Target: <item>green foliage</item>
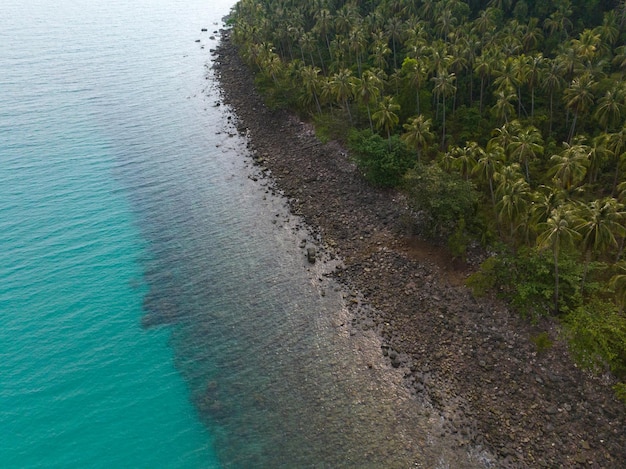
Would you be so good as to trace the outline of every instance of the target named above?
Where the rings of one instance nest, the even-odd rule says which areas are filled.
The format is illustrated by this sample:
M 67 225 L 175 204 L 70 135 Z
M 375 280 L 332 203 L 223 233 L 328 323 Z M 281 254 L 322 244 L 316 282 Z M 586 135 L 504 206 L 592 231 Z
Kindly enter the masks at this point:
M 626 383 L 620 382 L 613 386 L 613 389 L 617 398 L 621 401 L 626 405 Z
M 341 119 L 328 113 L 325 113 L 321 115 L 315 115 L 313 119 L 317 138 L 322 142 L 325 143 L 332 140 L 336 140 L 342 142 L 346 140 L 350 130 L 349 124 L 345 119 Z
M 622 206 L 611 223 L 604 223 L 603 239 L 592 237 L 589 212 L 580 208 L 618 193 L 618 186 L 626 187 L 626 108 L 623 85 L 626 73 L 622 1 L 604 0 L 421 2 L 325 2 L 321 5 L 283 0 L 240 0 L 228 21 L 242 57 L 257 74 L 257 85 L 271 108 L 289 107 L 314 118 L 319 140 L 348 141 L 355 160 L 369 181 L 384 188 L 402 185 L 414 210 L 426 221 L 419 231 L 447 240 L 451 254 L 462 258 L 473 235 L 492 250 L 499 243 L 509 243 L 467 280 L 477 296 L 493 289 L 524 316 L 533 319 L 553 312 L 571 319 L 572 337 L 595 359 L 612 364 L 616 359 L 616 314 L 598 315 L 592 306 L 616 297 L 622 309 L 626 303 L 626 275 L 618 271 L 609 285 L 610 261 L 619 258 L 614 240 L 621 240 L 626 222 Z M 447 163 L 446 172 L 434 165 L 413 167 L 416 159 L 420 162 L 433 160 Z M 399 132 L 410 145 L 410 151 L 397 136 Z M 520 164 L 521 171 L 511 171 L 512 163 Z
M 375 185 L 382 187 L 394 187 L 398 186 L 407 170 L 414 165 L 414 157 L 398 136 L 393 136 L 388 140 L 384 139 L 379 135 L 367 130 L 360 131 L 354 130 L 349 135 L 348 144 L 354 155 L 358 166 L 362 169 L 367 179 Z
M 600 370 L 607 368 L 618 376 L 626 377 L 626 317 L 618 312 L 614 304 L 599 300 L 594 300 L 584 305 L 581 305 L 566 316 L 565 321 L 570 340 L 570 346 L 575 358 L 583 365 L 591 369 Z
M 478 195 L 471 182 L 464 180 L 456 173 L 448 173 L 433 163 L 428 165 L 419 164 L 407 172 L 403 182 L 403 186 L 408 196 L 410 205 L 416 210 L 422 212 L 426 218 L 426 229 L 433 235 L 446 238 L 453 234 L 461 219 L 472 216 L 476 211 L 478 199 Z
M 482 263 L 479 270 L 469 276 L 465 283 L 470 289 L 475 297 L 480 297 L 485 296 L 488 292 L 493 291 L 496 285 L 498 273 L 500 269 L 500 262 L 499 258 L 495 256 L 491 256 Z
M 467 248 L 472 239 L 467 230 L 465 219 L 462 217 L 459 221 L 452 235 L 448 239 L 447 245 L 453 257 L 466 261 Z
M 535 336 L 531 337 L 531 341 L 535 344 L 538 353 L 540 354 L 550 349 L 553 345 L 553 343 L 549 336 L 547 332 L 541 332 Z

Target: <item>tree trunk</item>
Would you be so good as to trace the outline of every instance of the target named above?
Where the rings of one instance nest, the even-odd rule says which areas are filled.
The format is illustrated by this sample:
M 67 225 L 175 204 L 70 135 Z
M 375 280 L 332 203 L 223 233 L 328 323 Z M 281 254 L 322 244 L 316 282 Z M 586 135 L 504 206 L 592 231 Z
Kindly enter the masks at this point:
M 555 272 L 555 283 L 554 302 L 555 312 L 558 316 L 559 312 L 559 306 L 558 302 L 559 298 L 559 277 L 558 256 L 557 251 L 555 247 L 553 247 L 554 266 Z

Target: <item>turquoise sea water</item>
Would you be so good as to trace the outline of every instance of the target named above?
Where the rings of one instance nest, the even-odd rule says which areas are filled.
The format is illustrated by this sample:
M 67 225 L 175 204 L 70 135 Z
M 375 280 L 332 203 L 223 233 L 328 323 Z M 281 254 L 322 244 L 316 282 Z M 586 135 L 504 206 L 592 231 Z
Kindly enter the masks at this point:
M 477 467 L 477 458 L 439 438 L 441 421 L 402 388 L 402 371 L 391 369 L 380 354 L 380 343 L 374 334 L 350 335 L 349 318 L 338 286 L 323 276 L 325 265 L 308 266 L 302 246 L 316 241 L 288 211 L 284 200 L 274 195 L 247 160 L 246 142 L 235 130 L 232 116 L 221 100 L 210 66 L 210 49 L 217 44 L 221 18 L 232 8 L 233 0 L 3 0 L 0 11 L 0 468 L 144 467 L 148 468 Z
M 176 133 L 175 125 L 160 127 L 157 121 L 165 117 L 155 96 L 176 100 L 171 91 L 186 85 L 184 73 L 204 74 L 198 46 L 194 42 L 202 26 L 209 26 L 227 12 L 231 2 L 152 2 L 9 0 L 0 4 L 0 215 L 0 466 L 4 468 L 44 467 L 218 467 L 210 433 L 203 427 L 189 398 L 189 388 L 175 368 L 168 330 L 141 328 L 143 298 L 147 291 L 142 261 L 150 254 L 127 188 L 119 176 L 129 147 L 143 144 L 146 152 L 159 142 L 133 138 L 138 132 Z M 186 60 L 184 44 L 196 55 L 195 61 Z M 160 92 L 165 83 L 172 88 Z

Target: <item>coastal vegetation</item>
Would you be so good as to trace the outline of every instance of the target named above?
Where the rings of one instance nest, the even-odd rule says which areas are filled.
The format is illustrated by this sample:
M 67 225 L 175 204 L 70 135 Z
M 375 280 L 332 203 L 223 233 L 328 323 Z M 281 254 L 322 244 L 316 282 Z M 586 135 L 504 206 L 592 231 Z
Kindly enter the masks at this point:
M 476 294 L 498 294 L 531 322 L 547 316 L 561 323 L 574 356 L 584 365 L 601 372 L 609 371 L 626 382 L 626 262 L 623 253 L 626 236 L 626 55 L 626 2 L 622 0 L 469 1 L 453 0 L 310 0 L 240 0 L 232 14 L 233 36 L 245 61 L 256 73 L 256 83 L 270 106 L 291 108 L 314 121 L 320 138 L 344 141 L 365 176 L 374 185 L 402 189 L 419 219 L 424 234 L 446 241 L 452 253 L 463 258 L 469 246 L 478 242 L 491 254 L 467 282 Z M 537 349 L 543 350 L 551 345 L 547 336 L 537 336 Z M 617 395 L 626 398 L 625 384 L 616 385 Z

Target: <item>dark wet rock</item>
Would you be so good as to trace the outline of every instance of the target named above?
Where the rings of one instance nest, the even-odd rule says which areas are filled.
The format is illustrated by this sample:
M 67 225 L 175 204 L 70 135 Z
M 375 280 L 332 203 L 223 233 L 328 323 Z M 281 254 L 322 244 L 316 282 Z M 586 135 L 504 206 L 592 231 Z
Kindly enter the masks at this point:
M 315 263 L 316 259 L 316 251 L 315 247 L 309 246 L 306 251 L 307 259 L 309 263 Z

